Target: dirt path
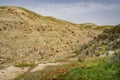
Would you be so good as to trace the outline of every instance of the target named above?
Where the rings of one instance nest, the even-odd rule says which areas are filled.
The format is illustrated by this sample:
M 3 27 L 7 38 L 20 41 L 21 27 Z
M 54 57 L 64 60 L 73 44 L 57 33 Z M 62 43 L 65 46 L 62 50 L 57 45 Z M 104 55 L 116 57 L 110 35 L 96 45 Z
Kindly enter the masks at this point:
M 0 80 L 9 80 L 13 79 L 18 76 L 29 70 L 29 68 L 28 67 L 22 68 L 11 66 L 5 69 L 1 69 L 0 72 Z
M 65 64 L 67 63 L 63 63 L 59 62 L 61 63 L 52 63 L 40 64 L 31 70 L 30 72 L 34 72 L 38 71 L 43 70 L 50 66 L 56 66 Z
M 29 69 L 29 67 L 22 68 L 13 66 L 11 66 L 5 69 L 1 69 L 0 72 L 0 80 L 11 80 L 20 75 L 23 74 L 23 73 L 28 71 Z M 48 67 L 50 66 L 54 66 L 66 64 L 67 63 L 60 62 L 58 63 L 52 63 L 40 64 L 31 70 L 30 71 L 30 72 L 34 72 L 38 71 L 43 70 Z

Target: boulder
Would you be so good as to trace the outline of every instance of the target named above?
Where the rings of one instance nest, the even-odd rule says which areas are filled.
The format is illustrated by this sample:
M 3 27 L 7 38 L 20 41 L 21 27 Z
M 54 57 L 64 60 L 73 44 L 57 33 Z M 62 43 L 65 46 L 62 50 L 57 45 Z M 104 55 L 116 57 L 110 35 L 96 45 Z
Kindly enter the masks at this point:
M 100 57 L 105 57 L 109 56 L 116 55 L 116 52 L 114 51 L 107 51 L 106 53 L 99 56 Z

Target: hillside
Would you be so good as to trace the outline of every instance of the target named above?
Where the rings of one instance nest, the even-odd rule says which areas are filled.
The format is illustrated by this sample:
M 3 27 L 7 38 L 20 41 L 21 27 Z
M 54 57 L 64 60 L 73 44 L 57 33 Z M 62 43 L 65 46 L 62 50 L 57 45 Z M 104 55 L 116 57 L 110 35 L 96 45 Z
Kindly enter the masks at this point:
M 120 51 L 120 25 L 116 25 L 116 26 L 109 29 L 106 29 L 102 32 L 104 33 L 99 34 L 96 38 L 95 36 L 94 39 L 88 43 L 83 45 L 84 46 L 80 47 L 81 48 L 75 51 L 77 54 L 83 54 L 91 56 L 99 56 L 103 57 L 108 55 L 115 54 L 120 55 L 118 54 Z
M 28 63 L 40 63 L 51 62 L 68 57 L 74 55 L 73 52 L 77 48 L 83 44 L 88 42 L 89 41 L 98 34 L 99 34 L 103 31 L 100 29 L 85 28 L 81 25 L 76 24 L 69 22 L 60 20 L 55 18 L 42 16 L 36 13 L 26 9 L 20 7 L 10 6 L 1 6 L 0 9 L 0 66 L 7 66 L 9 65 L 23 62 Z
M 46 68 L 45 70 L 32 73 L 33 72 L 28 72 L 15 78 L 15 80 L 22 80 L 20 79 L 27 80 L 33 79 L 36 80 L 70 80 L 119 80 L 120 78 L 120 44 L 120 24 L 109 29 L 105 29 L 102 33 L 95 37 L 94 38 L 93 40 L 81 46 L 80 49 L 76 50 L 75 52 L 79 55 L 79 59 L 77 60 L 81 60 L 80 62 L 76 61 L 71 61 L 71 63 L 65 65 L 53 67 L 51 68 Z M 82 60 L 84 53 L 86 57 L 83 62 Z M 114 56 L 110 54 L 114 54 L 112 53 L 117 54 Z

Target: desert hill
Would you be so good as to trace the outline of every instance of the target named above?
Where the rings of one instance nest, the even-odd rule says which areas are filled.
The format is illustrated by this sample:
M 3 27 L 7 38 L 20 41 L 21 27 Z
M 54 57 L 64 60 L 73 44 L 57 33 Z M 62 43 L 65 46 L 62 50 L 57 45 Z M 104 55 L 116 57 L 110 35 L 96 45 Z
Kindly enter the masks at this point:
M 33 63 L 40 63 L 56 61 L 56 60 L 66 58 L 66 57 L 74 55 L 73 52 L 75 50 L 80 46 L 83 44 L 87 43 L 92 40 L 95 36 L 101 33 L 103 29 L 98 29 L 100 28 L 96 25 L 94 25 L 95 27 L 94 29 L 90 27 L 88 28 L 87 26 L 87 28 L 81 25 L 57 19 L 56 18 L 43 16 L 31 11 L 24 8 L 12 6 L 1 6 L 0 9 L 0 66 L 7 66 L 13 64 L 22 62 Z M 88 26 L 93 26 L 91 25 L 90 25 Z

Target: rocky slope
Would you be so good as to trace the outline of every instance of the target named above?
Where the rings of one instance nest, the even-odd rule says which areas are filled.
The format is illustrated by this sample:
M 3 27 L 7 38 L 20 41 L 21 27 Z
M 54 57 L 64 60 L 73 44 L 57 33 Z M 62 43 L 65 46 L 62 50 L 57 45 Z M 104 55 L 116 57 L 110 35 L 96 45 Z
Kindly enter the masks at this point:
M 39 15 L 36 13 L 26 9 L 20 7 L 8 6 L 1 6 L 0 9 L 0 66 L 6 66 L 22 62 L 26 62 L 30 63 L 32 62 L 39 63 L 47 61 L 53 61 L 67 57 L 73 54 L 72 52 L 77 48 L 83 44 L 88 42 L 89 41 L 98 34 L 101 33 L 102 30 L 89 28 L 85 28 L 80 25 L 64 21 L 56 19 L 51 17 L 47 17 Z
M 103 57 L 109 55 L 115 54 L 118 56 L 115 58 L 119 58 L 119 60 L 120 60 L 119 56 L 120 58 L 120 25 L 116 25 L 118 26 L 115 26 L 109 29 L 105 29 L 102 34 L 100 34 L 96 37 L 93 38 L 95 39 L 89 42 L 90 43 L 85 44 L 79 49 L 75 51 L 77 54 L 81 54 L 82 55 L 83 54 L 91 56 L 99 56 Z

